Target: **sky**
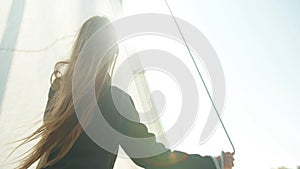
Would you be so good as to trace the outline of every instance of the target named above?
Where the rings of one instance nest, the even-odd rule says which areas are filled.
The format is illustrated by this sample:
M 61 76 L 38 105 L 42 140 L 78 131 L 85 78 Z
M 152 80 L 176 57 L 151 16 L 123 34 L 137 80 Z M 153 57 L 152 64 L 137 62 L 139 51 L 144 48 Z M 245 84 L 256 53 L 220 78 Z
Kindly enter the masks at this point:
M 197 27 L 208 39 L 213 46 L 217 53 L 225 75 L 226 87 L 226 100 L 223 119 L 236 148 L 236 168 L 273 168 L 283 166 L 294 168 L 300 164 L 300 137 L 297 133 L 299 127 L 300 111 L 299 107 L 300 93 L 298 88 L 300 81 L 298 77 L 300 58 L 300 27 L 299 14 L 300 2 L 294 0 L 282 1 L 273 1 L 269 0 L 263 1 L 231 1 L 173 0 L 169 2 L 174 15 L 187 21 Z M 198 151 L 205 154 L 209 152 L 216 154 L 223 149 L 232 151 L 220 125 L 217 131 L 205 145 L 198 145 L 192 141 L 200 138 L 192 134 L 194 130 L 199 131 L 197 125 L 183 143 L 177 148 L 191 152 Z M 152 12 L 154 11 L 169 14 L 163 1 L 153 1 L 149 4 L 132 0 L 124 1 L 125 12 L 132 13 Z M 170 109 L 166 108 L 167 119 L 173 117 L 171 111 L 179 107 L 174 105 L 174 98 L 177 88 L 173 87 L 169 92 L 165 87 L 166 99 L 170 99 Z M 155 72 L 151 75 L 150 86 L 157 86 L 156 82 L 161 78 Z M 200 96 L 204 98 L 202 105 L 207 103 L 203 92 Z M 166 126 L 170 126 L 167 120 L 162 122 Z M 171 80 L 165 83 L 175 83 Z M 180 49 L 172 48 L 176 51 Z

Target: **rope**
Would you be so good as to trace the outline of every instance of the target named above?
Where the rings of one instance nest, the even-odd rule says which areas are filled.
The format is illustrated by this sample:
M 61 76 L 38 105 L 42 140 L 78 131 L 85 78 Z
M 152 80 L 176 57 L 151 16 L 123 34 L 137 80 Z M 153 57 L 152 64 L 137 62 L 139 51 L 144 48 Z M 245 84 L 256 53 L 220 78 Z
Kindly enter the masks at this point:
M 235 154 L 235 148 L 227 131 L 223 122 L 221 118 L 218 110 L 213 99 L 202 76 L 196 63 L 189 47 L 184 37 L 180 27 L 167 1 L 168 0 L 164 0 L 173 19 L 179 32 L 184 43 L 195 66 L 197 70 L 199 76 L 205 88 L 206 92 L 207 93 L 215 111 L 221 123 L 227 137 L 231 145 L 233 150 L 233 154 Z

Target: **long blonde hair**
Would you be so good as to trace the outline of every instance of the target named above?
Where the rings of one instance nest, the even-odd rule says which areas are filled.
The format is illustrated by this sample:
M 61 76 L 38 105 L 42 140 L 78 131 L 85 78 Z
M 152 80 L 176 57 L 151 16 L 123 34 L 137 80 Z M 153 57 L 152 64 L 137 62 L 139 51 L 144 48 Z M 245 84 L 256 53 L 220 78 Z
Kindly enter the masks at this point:
M 83 131 L 82 125 L 79 122 L 78 118 L 75 113 L 74 106 L 74 102 L 72 96 L 72 78 L 78 56 L 86 42 L 98 29 L 109 23 L 108 19 L 104 17 L 95 16 L 86 21 L 81 28 L 77 36 L 73 46 L 70 58 L 68 61 L 62 61 L 57 63 L 51 78 L 51 88 L 56 92 L 48 103 L 43 125 L 40 127 L 28 137 L 24 139 L 21 145 L 25 144 L 36 139 L 40 140 L 36 143 L 29 155 L 26 156 L 18 168 L 25 169 L 29 167 L 34 163 L 40 159 L 37 168 L 42 168 L 53 165 L 65 156 Z M 113 69 L 118 52 L 118 48 L 114 47 L 105 55 L 97 70 L 95 83 L 97 96 L 99 96 L 105 84 L 110 83 L 109 74 Z M 91 71 L 89 56 L 83 56 L 87 58 L 87 65 L 81 68 L 85 75 L 86 76 L 82 78 L 91 77 L 96 73 Z M 92 109 L 87 112 L 83 118 L 88 122 L 92 115 L 91 116 Z M 59 152 L 53 159 L 49 159 L 49 155 L 55 151 Z M 66 66 L 64 73 L 61 69 Z M 53 77 L 55 78 L 54 83 L 53 82 Z M 84 90 L 83 88 L 77 90 Z

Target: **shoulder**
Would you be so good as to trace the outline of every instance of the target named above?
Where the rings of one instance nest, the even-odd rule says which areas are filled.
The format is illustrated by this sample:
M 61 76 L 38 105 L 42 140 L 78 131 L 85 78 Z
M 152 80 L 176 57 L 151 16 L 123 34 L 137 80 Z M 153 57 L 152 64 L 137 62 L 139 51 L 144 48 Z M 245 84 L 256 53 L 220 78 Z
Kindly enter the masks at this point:
M 104 100 L 104 104 L 108 103 L 109 102 L 114 104 L 111 104 L 118 108 L 126 109 L 135 110 L 135 108 L 133 100 L 131 96 L 127 92 L 116 86 L 109 86 L 106 90 L 105 88 Z
M 107 87 L 104 90 L 104 100 L 113 101 L 115 103 L 123 102 L 127 100 L 131 100 L 131 96 L 128 93 L 116 86 L 111 86 L 111 85 Z

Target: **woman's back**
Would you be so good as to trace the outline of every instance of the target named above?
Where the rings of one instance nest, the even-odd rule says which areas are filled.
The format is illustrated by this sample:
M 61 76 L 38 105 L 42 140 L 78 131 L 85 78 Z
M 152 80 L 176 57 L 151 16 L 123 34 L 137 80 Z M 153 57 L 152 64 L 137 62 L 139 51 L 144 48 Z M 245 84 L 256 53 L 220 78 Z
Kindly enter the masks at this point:
M 110 126 L 120 133 L 133 138 L 150 138 L 150 142 L 141 142 L 141 147 L 132 148 L 132 146 L 128 146 L 121 138 L 113 134 L 103 136 L 99 131 L 98 138 L 105 137 L 104 140 L 110 140 L 109 145 L 109 151 L 107 151 L 91 139 L 85 131 L 83 131 L 67 154 L 59 161 L 53 165 L 52 165 L 43 169 L 70 169 L 99 168 L 112 169 L 114 165 L 117 156 L 119 145 L 124 149 L 127 154 L 133 154 L 139 151 L 153 151 L 153 148 L 162 153 L 153 156 L 140 158 L 130 158 L 139 166 L 146 168 L 175 168 L 179 167 L 190 168 L 200 168 L 215 169 L 214 163 L 209 156 L 203 157 L 195 154 L 191 155 L 181 152 L 172 152 L 168 149 L 166 149 L 164 145 L 156 142 L 155 137 L 152 133 L 148 133 L 146 126 L 141 123 L 137 122 L 139 119 L 137 111 L 133 109 L 134 105 L 130 96 L 119 88 L 109 86 L 105 88 L 103 96 L 98 102 L 99 107 L 103 116 Z M 119 113 L 118 110 L 114 104 L 114 102 L 122 102 L 122 114 Z M 91 122 L 92 127 L 99 125 L 95 117 Z M 49 94 L 49 98 L 50 100 L 55 93 L 51 88 Z M 49 159 L 54 158 L 57 153 L 57 151 L 49 155 Z M 129 120 L 125 117 L 130 117 L 130 119 L 134 119 L 134 121 Z M 113 92 L 115 97 L 111 97 Z

